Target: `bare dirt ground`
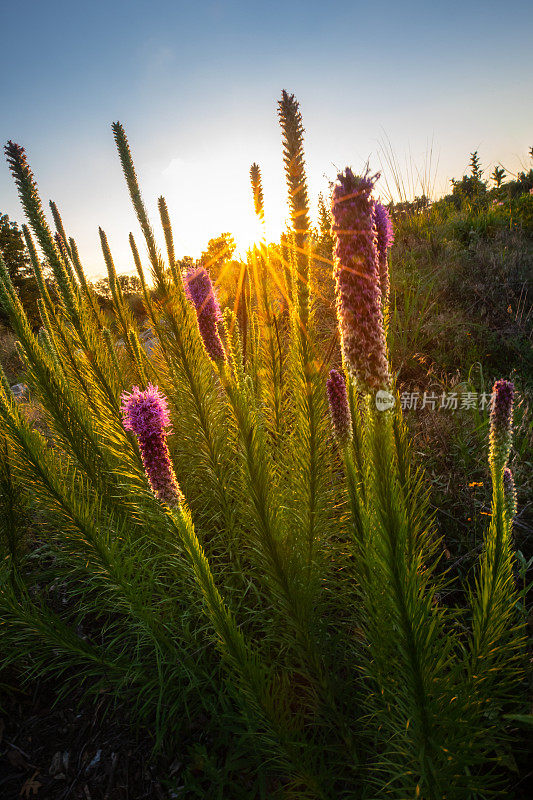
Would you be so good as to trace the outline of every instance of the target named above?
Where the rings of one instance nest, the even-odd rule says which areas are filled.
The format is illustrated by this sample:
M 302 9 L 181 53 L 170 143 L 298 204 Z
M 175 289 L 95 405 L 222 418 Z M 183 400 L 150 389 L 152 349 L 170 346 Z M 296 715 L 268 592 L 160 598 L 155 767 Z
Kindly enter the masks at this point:
M 162 785 L 158 776 L 164 774 L 170 779 L 178 777 L 180 761 L 165 762 L 151 758 L 151 741 L 131 728 L 125 710 L 111 709 L 104 695 L 90 707 L 86 704 L 78 706 L 75 698 L 68 698 L 54 706 L 54 693 L 50 686 L 35 685 L 30 693 L 16 692 L 3 703 L 4 712 L 0 718 L 0 799 L 15 800 L 30 798 L 57 800 L 141 800 L 145 798 L 167 800 L 173 796 Z

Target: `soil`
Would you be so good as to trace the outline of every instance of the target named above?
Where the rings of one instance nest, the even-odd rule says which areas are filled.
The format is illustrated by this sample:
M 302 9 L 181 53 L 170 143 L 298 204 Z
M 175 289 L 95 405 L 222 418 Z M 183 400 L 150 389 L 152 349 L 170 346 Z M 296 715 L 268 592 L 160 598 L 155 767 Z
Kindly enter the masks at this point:
M 112 708 L 104 694 L 91 706 L 78 704 L 75 697 L 63 698 L 56 706 L 53 687 L 37 684 L 28 692 L 14 692 L 10 697 L 2 698 L 0 722 L 0 800 L 18 800 L 28 798 L 43 800 L 138 800 L 146 799 L 169 800 L 180 795 L 162 787 L 160 775 L 166 775 L 175 786 L 181 766 L 179 759 L 172 762 L 153 758 L 151 754 L 152 743 L 148 734 L 132 729 L 125 709 Z

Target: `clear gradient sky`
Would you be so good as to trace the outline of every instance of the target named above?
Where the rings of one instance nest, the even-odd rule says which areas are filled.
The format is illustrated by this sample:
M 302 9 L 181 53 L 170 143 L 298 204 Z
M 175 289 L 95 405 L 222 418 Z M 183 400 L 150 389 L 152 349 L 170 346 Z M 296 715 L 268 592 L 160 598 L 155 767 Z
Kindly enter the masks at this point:
M 313 210 L 319 193 L 343 166 L 380 168 L 379 145 L 387 136 L 399 162 L 422 168 L 432 141 L 437 195 L 447 189 L 450 177 L 464 174 L 470 151 L 477 149 L 488 174 L 498 162 L 514 172 L 528 164 L 528 148 L 533 145 L 533 3 L 528 0 L 471 0 L 380 2 L 250 1 L 115 0 L 3 2 L 0 18 L 0 139 L 12 139 L 25 147 L 44 200 L 54 199 L 60 207 L 67 232 L 75 237 L 88 272 L 93 276 L 106 272 L 98 243 L 98 224 L 106 230 L 119 272 L 134 271 L 127 240 L 129 231 L 138 232 L 114 147 L 110 123 L 119 119 L 126 127 L 146 203 L 156 226 L 156 201 L 161 193 L 167 198 L 175 233 L 177 254 L 198 256 L 210 237 L 229 230 L 243 247 L 254 231 L 248 166 L 255 160 L 262 167 L 266 213 L 272 237 L 279 235 L 287 211 L 276 103 L 283 88 L 295 93 L 301 105 L 306 131 L 306 157 Z M 5 160 L 0 168 L 0 210 L 19 222 L 24 221 Z

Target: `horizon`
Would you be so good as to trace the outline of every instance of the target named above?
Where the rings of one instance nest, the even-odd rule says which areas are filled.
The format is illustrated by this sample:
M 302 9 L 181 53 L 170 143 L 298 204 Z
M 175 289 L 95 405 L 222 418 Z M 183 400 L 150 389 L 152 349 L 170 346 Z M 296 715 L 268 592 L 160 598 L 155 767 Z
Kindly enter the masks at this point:
M 116 2 L 111 9 L 99 0 L 87 9 L 56 1 L 48 8 L 28 2 L 21 49 L 20 11 L 5 9 L 1 57 L 5 75 L 16 75 L 2 89 L 1 137 L 24 145 L 48 216 L 48 199 L 57 202 L 68 233 L 76 239 L 84 265 L 92 280 L 106 274 L 97 231 L 100 224 L 106 231 L 119 273 L 135 272 L 128 244 L 128 232 L 138 233 L 111 133 L 110 122 L 119 119 L 126 129 L 142 191 L 159 243 L 164 248 L 157 215 L 157 197 L 165 196 L 175 232 L 176 255 L 198 257 L 210 238 L 230 231 L 242 253 L 256 232 L 248 169 L 254 160 L 261 167 L 268 239 L 278 239 L 288 213 L 277 105 L 282 89 L 294 93 L 300 104 L 305 130 L 305 152 L 312 217 L 315 222 L 318 195 L 346 164 L 359 171 L 368 160 L 372 171 L 383 171 L 379 153 L 390 146 L 403 173 L 424 169 L 432 152 L 430 175 L 435 197 L 450 192 L 450 180 L 466 174 L 470 152 L 477 149 L 487 178 L 498 163 L 513 174 L 526 167 L 533 138 L 533 110 L 527 101 L 533 56 L 529 43 L 533 20 L 533 7 L 524 1 L 505 8 L 499 3 L 485 3 L 482 15 L 474 2 L 447 4 L 446 15 L 417 1 L 403 5 L 401 10 L 388 1 L 380 4 L 379 18 L 367 5 L 340 3 L 326 15 L 318 3 L 269 4 L 268 9 L 238 2 L 212 2 L 194 9 L 183 3 Z M 0 211 L 20 224 L 25 219 L 5 160 L 0 173 Z M 386 196 L 383 179 L 378 190 Z

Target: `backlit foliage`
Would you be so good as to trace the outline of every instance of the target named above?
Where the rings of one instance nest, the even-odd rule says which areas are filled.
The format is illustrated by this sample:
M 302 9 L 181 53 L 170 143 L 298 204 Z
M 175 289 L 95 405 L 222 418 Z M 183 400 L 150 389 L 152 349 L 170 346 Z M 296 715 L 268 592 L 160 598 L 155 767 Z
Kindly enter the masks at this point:
M 318 336 L 301 113 L 294 96 L 284 92 L 279 105 L 292 224 L 277 252 L 260 241 L 240 269 L 233 306 L 220 311 L 205 262 L 183 273 L 175 257 L 171 223 L 164 197 L 158 203 L 167 254 L 162 256 L 140 192 L 126 135 L 119 122 L 112 125 L 120 160 L 146 247 L 141 251 L 131 233 L 130 244 L 144 299 L 146 326 L 141 329 L 124 298 L 105 231 L 99 233 L 108 273 L 112 315 L 104 315 L 86 278 L 74 239 L 65 232 L 57 206 L 52 205 L 56 234 L 49 227 L 24 150 L 11 141 L 5 149 L 32 232 L 53 273 L 57 292 L 50 297 L 29 228 L 23 229 L 40 294 L 40 331 L 33 330 L 0 258 L 0 298 L 18 340 L 32 397 L 41 404 L 43 419 L 38 428 L 28 424 L 4 377 L 0 389 L 1 665 L 15 665 L 24 676 L 62 675 L 64 691 L 79 684 L 129 702 L 134 717 L 154 727 L 158 746 L 169 747 L 181 740 L 193 720 L 203 713 L 233 734 L 258 779 L 249 797 L 465 799 L 505 790 L 505 750 L 510 740 L 503 715 L 516 709 L 522 642 L 513 567 L 511 530 L 516 501 L 507 462 L 511 440 L 512 387 L 498 384 L 491 437 L 492 509 L 468 609 L 461 615 L 443 604 L 442 548 L 433 526 L 423 474 L 415 464 L 398 401 L 390 410 L 377 410 L 375 391 L 396 393 L 387 358 L 388 275 L 385 254 L 392 235 L 386 211 L 373 200 L 373 179 L 344 171 L 335 185 L 332 211 L 337 301 L 344 370 L 329 377 L 332 433 L 326 387 L 331 365 L 341 366 L 336 329 Z M 261 173 L 256 163 L 251 168 L 252 197 L 259 220 L 264 221 Z M 27 503 L 35 509 L 34 527 L 28 526 Z

